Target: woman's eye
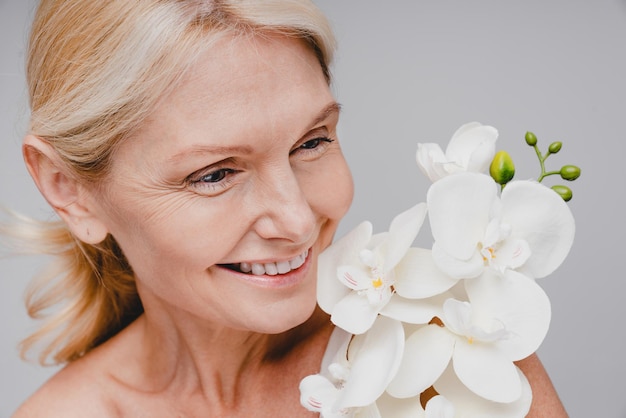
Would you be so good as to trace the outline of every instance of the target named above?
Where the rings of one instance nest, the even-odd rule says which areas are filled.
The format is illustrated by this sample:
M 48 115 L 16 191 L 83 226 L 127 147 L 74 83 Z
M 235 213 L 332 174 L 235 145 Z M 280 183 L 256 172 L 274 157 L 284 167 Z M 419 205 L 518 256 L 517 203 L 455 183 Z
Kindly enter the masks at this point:
M 300 148 L 306 149 L 310 149 L 317 148 L 322 140 L 321 138 L 317 138 L 309 140 L 300 146 L 302 147 Z
M 207 171 L 189 176 L 186 183 L 194 190 L 203 194 L 214 195 L 228 189 L 233 183 L 238 172 L 237 170 L 229 168 L 222 168 L 207 172 Z
M 217 183 L 225 179 L 227 175 L 235 171 L 231 169 L 219 169 L 210 173 L 203 175 L 197 180 L 193 182 L 212 183 Z
M 207 183 L 218 183 L 226 178 L 226 176 L 229 172 L 233 171 L 223 168 L 222 169 L 216 170 L 211 173 L 205 175 L 201 177 L 197 180 L 198 182 Z
M 297 149 L 292 150 L 290 154 L 294 153 L 301 150 L 305 152 L 314 151 L 320 148 L 324 149 L 326 147 L 321 147 L 321 145 L 327 145 L 335 141 L 334 140 L 326 137 L 320 137 L 316 138 L 313 138 L 306 141 L 296 148 Z

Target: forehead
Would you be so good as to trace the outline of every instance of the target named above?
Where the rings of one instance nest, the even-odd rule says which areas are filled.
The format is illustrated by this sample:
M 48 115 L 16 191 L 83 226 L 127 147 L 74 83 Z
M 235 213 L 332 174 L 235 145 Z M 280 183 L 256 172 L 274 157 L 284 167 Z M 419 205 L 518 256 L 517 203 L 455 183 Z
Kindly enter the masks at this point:
M 192 66 L 173 93 L 165 98 L 165 105 L 174 105 L 194 99 L 204 103 L 205 99 L 209 96 L 224 103 L 233 100 L 246 103 L 249 98 L 259 93 L 275 93 L 268 96 L 275 96 L 281 92 L 271 89 L 276 86 L 290 84 L 294 87 L 321 81 L 326 84 L 321 67 L 313 51 L 304 41 L 278 36 L 269 36 L 263 37 L 250 35 L 237 37 L 228 36 L 221 39 Z
M 139 141 L 148 140 L 153 141 L 177 138 L 173 144 L 170 140 L 168 148 L 187 145 L 191 142 L 218 142 L 221 146 L 247 138 L 258 138 L 260 134 L 272 137 L 287 135 L 297 137 L 312 118 L 333 100 L 321 67 L 314 53 L 303 41 L 281 37 L 228 37 L 221 39 L 194 64 L 175 89 L 159 103 L 155 111 L 139 131 Z

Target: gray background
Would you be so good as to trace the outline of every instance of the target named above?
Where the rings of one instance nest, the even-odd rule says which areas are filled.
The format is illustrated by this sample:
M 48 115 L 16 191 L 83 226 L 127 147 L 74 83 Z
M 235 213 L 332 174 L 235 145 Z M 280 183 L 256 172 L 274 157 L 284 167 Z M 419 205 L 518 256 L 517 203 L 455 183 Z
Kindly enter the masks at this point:
M 575 196 L 569 204 L 577 220 L 577 237 L 568 259 L 555 274 L 540 281 L 554 302 L 552 328 L 539 353 L 572 417 L 626 417 L 624 338 L 626 307 L 622 300 L 626 286 L 623 268 L 625 228 L 623 202 L 626 146 L 623 125 L 626 102 L 626 2 L 619 0 L 444 1 L 357 1 L 318 0 L 319 5 L 329 15 L 341 45 L 334 70 L 336 95 L 344 107 L 340 130 L 345 151 L 355 177 L 356 195 L 353 207 L 342 224 L 340 235 L 364 219 L 373 220 L 376 230 L 385 230 L 394 214 L 424 199 L 428 184 L 414 164 L 416 142 L 438 142 L 444 146 L 458 125 L 474 120 L 497 127 L 500 132 L 499 147 L 509 150 L 516 160 L 519 178 L 536 177 L 538 166 L 532 150 L 522 141 L 525 130 L 535 131 L 543 148 L 556 139 L 564 141 L 563 151 L 547 161 L 550 168 L 570 163 L 582 166 L 583 176 L 571 185 Z M 22 166 L 19 145 L 26 125 L 27 113 L 22 65 L 25 38 L 33 0 L 0 0 L 0 204 L 40 218 L 48 218 L 50 214 Z M 41 259 L 6 257 L 0 260 L 0 417 L 6 416 L 54 371 L 19 361 L 15 344 L 35 326 L 25 315 L 21 296 L 30 276 L 41 266 Z M 430 245 L 428 235 L 423 233 L 419 244 Z

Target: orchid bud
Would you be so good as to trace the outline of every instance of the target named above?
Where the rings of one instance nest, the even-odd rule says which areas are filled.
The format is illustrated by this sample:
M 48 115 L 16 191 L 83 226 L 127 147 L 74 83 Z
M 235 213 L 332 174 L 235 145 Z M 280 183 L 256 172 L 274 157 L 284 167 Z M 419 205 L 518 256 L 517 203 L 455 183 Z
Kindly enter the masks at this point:
M 535 146 L 537 143 L 537 139 L 534 133 L 533 133 L 529 131 L 525 133 L 525 139 L 526 143 L 530 146 Z
M 563 199 L 563 200 L 567 202 L 572 199 L 573 194 L 570 188 L 566 186 L 560 185 L 555 185 L 551 187 L 551 188 L 560 195 Z
M 562 143 L 558 141 L 551 143 L 548 149 L 549 153 L 554 154 L 558 153 L 560 150 L 562 146 Z
M 581 172 L 580 168 L 576 166 L 572 165 L 564 165 L 560 170 L 560 176 L 565 180 L 572 181 L 576 179 L 580 176 Z
M 493 179 L 500 185 L 504 185 L 510 181 L 514 177 L 515 171 L 515 167 L 512 159 L 510 155 L 505 151 L 498 151 L 494 157 L 491 163 L 490 168 L 490 174 Z

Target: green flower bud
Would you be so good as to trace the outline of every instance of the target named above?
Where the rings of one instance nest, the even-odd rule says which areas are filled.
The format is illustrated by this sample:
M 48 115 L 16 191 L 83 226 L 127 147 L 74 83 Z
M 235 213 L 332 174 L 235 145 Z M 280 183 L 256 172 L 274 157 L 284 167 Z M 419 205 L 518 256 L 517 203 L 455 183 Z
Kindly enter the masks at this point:
M 515 171 L 515 167 L 512 159 L 510 155 L 505 151 L 498 151 L 494 157 L 490 166 L 490 175 L 498 184 L 503 185 L 507 183 L 514 177 Z
M 566 186 L 560 185 L 555 185 L 551 187 L 551 188 L 560 195 L 563 199 L 563 200 L 567 202 L 572 199 L 573 194 L 570 188 Z
M 530 146 L 533 146 L 537 144 L 537 139 L 534 133 L 527 131 L 525 135 L 525 139 L 526 143 Z
M 548 149 L 550 154 L 555 154 L 559 152 L 562 146 L 562 143 L 557 141 L 552 143 L 551 143 Z
M 560 176 L 565 180 L 572 181 L 576 179 L 580 176 L 581 172 L 580 168 L 576 166 L 572 165 L 566 165 L 561 168 L 560 172 Z

